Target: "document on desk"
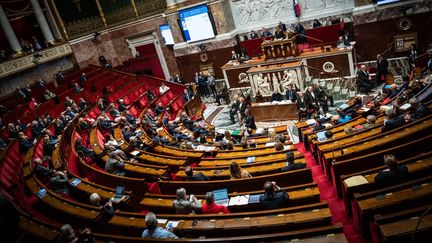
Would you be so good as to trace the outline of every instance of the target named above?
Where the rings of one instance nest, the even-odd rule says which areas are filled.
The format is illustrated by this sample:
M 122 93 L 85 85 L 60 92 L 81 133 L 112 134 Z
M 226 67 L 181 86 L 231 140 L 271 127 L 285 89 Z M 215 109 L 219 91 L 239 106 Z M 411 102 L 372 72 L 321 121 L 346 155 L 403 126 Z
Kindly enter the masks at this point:
M 264 145 L 267 147 L 271 147 L 275 145 L 277 143 L 275 142 L 269 142 Z
M 167 226 L 167 227 L 172 228 L 174 228 L 178 226 L 179 222 L 180 221 L 168 221 Z
M 315 119 L 310 119 L 305 122 L 309 125 L 312 125 L 316 123 Z
M 136 156 L 141 152 L 139 151 L 135 150 L 129 153 L 132 154 L 130 155 Z
M 158 224 L 166 225 L 164 224 L 169 220 L 165 219 L 159 219 L 159 217 L 157 220 Z
M 357 175 L 359 176 L 355 176 L 345 179 L 344 181 L 348 187 L 351 187 L 366 184 L 368 183 L 367 179 L 363 176 L 361 175 Z
M 229 202 L 229 206 L 235 206 L 246 205 L 248 204 L 250 195 L 241 195 L 239 196 L 231 197 Z

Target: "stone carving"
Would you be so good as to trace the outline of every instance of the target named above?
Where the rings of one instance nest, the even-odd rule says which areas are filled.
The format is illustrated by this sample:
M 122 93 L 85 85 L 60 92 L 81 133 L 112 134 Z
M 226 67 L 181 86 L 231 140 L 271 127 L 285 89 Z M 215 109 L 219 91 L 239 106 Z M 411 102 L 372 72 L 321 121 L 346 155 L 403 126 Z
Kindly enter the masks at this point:
M 282 16 L 288 16 L 289 8 L 292 4 L 292 2 L 290 6 L 289 0 L 242 0 L 238 1 L 232 0 L 231 5 L 233 8 L 234 15 L 236 19 L 236 23 L 241 26 L 244 26 L 251 23 L 264 20 L 268 20 Z
M 256 79 L 257 88 L 261 95 L 265 96 L 270 95 L 271 95 L 270 84 L 267 76 L 264 76 L 261 72 Z
M 243 83 L 250 82 L 248 77 L 246 73 L 240 73 L 239 76 L 239 83 Z
M 283 89 L 284 93 L 287 89 L 287 86 L 290 85 L 294 85 L 298 87 L 299 83 L 297 79 L 297 76 L 295 70 L 285 70 L 281 81 L 281 85 Z
M 231 0 L 231 8 L 237 29 L 249 29 L 257 27 L 257 28 L 267 24 L 276 23 L 281 20 L 291 19 L 295 19 L 292 2 L 291 0 Z M 330 13 L 337 11 L 351 10 L 354 6 L 354 1 L 350 0 L 303 0 L 299 2 L 302 13 L 302 18 L 310 16 L 325 15 L 323 14 L 333 15 Z M 286 23 L 288 28 L 288 23 Z
M 275 90 L 279 92 L 280 92 L 280 85 L 278 80 L 274 72 L 272 75 L 273 89 L 274 92 Z

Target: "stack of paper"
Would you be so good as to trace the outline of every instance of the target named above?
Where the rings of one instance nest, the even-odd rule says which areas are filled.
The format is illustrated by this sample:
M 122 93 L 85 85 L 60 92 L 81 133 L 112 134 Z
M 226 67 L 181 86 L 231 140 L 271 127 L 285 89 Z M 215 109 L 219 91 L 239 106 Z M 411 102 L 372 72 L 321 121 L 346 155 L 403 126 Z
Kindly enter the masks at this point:
M 271 147 L 275 145 L 277 143 L 275 142 L 268 142 L 270 143 L 266 143 L 265 146 L 267 147 Z
M 236 206 L 243 205 L 247 205 L 249 201 L 249 197 L 251 197 L 248 195 L 243 195 L 239 196 L 231 197 L 229 202 L 229 206 Z
M 344 180 L 344 181 L 348 187 L 351 187 L 366 184 L 368 183 L 367 179 L 363 176 L 361 175 L 357 175 L 359 176 L 354 176 Z

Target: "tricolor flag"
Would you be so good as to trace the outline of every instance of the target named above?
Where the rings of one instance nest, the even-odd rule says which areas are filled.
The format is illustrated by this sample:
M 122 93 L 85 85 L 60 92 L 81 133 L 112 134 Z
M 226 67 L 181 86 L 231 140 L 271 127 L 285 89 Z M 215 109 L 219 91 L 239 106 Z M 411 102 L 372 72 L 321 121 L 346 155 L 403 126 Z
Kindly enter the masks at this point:
M 298 0 L 293 0 L 293 7 L 295 16 L 298 17 L 300 16 L 300 11 L 301 13 L 299 2 L 298 4 Z

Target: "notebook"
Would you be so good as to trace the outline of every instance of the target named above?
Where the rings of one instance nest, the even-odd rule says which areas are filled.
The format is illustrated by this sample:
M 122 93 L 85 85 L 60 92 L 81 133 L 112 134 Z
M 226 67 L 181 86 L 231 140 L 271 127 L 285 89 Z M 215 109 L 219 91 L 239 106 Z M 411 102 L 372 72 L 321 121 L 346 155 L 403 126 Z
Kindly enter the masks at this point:
M 227 189 L 220 189 L 218 190 L 214 190 L 213 192 L 216 205 L 217 204 L 227 206 L 229 201 Z

